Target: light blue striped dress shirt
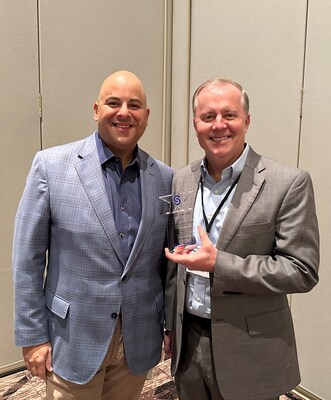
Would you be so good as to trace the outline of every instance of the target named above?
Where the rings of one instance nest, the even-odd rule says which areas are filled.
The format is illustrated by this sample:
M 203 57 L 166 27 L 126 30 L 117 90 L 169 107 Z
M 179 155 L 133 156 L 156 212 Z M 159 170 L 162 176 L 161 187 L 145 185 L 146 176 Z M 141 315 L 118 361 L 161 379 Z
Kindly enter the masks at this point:
M 249 147 L 247 143 L 241 156 L 230 166 L 223 170 L 220 182 L 216 182 L 209 174 L 205 164 L 205 159 L 202 160 L 201 167 L 201 173 L 203 184 L 203 198 L 205 214 L 209 223 L 215 211 L 222 200 L 225 196 L 231 185 L 242 171 L 248 154 Z M 204 274 L 208 276 L 199 275 L 191 271 L 187 270 L 188 274 L 186 297 L 186 310 L 192 314 L 205 318 L 210 318 L 211 307 L 210 294 L 210 285 L 209 274 Z M 220 211 L 216 217 L 209 232 L 209 237 L 213 244 L 216 245 L 220 231 L 230 205 L 235 189 L 234 188 Z M 206 230 L 203 214 L 201 199 L 201 188 L 199 187 L 194 208 L 193 233 L 193 237 L 196 239 L 197 245 L 201 244 L 199 235 L 197 229 L 198 224 Z

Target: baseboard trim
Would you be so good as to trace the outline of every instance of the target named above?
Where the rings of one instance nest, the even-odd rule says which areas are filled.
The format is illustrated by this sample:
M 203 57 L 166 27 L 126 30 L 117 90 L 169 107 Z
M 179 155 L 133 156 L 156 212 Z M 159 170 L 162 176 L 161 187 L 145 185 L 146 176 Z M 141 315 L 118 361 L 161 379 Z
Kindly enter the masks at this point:
M 15 362 L 11 364 L 10 364 L 0 367 L 0 378 L 16 373 L 26 369 L 26 368 L 25 364 L 23 360 Z
M 323 398 L 317 395 L 303 387 L 304 386 L 298 385 L 294 390 L 290 391 L 299 396 L 304 400 L 324 400 Z

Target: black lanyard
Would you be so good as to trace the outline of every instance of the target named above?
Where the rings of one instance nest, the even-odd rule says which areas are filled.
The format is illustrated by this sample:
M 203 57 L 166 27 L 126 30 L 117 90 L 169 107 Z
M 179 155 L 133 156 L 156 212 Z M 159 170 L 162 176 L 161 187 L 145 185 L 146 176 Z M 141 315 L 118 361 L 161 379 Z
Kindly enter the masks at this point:
M 204 221 L 205 223 L 207 233 L 209 233 L 213 223 L 216 217 L 226 201 L 231 193 L 238 182 L 241 174 L 239 174 L 239 175 L 232 184 L 231 186 L 217 208 L 211 219 L 209 223 L 205 213 L 203 195 L 203 184 L 202 175 L 200 178 L 201 198 L 202 208 Z

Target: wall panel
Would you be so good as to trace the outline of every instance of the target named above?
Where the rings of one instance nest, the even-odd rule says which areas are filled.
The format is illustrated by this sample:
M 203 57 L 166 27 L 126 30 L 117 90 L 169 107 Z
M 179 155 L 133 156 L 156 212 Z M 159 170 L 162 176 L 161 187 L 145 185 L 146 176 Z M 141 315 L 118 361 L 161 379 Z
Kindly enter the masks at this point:
M 69 2 L 65 0 L 44 0 L 40 3 L 41 9 L 41 22 L 40 27 L 43 106 L 43 147 L 49 147 L 56 144 L 67 142 L 85 137 L 96 129 L 93 117 L 93 104 L 97 97 L 101 82 L 111 73 L 120 69 L 128 69 L 139 76 L 145 87 L 151 112 L 148 129 L 141 140 L 141 146 L 160 159 L 162 152 L 163 107 L 164 51 L 163 43 L 164 39 L 165 0 L 144 0 L 137 2 L 126 0 L 73 0 Z
M 11 261 L 12 238 L 14 218 L 25 181 L 26 175 L 31 163 L 33 155 L 40 147 L 39 110 L 39 103 L 37 20 L 37 0 L 11 0 L 1 2 L 0 25 L 0 52 L 1 56 L 0 73 L 0 108 L 2 129 L 0 135 L 0 239 L 0 252 L 1 256 L 0 277 L 0 372 L 15 367 L 17 362 L 21 359 L 21 350 L 14 347 L 13 334 L 13 307 Z
M 331 37 L 330 23 L 331 15 L 331 3 L 323 0 L 315 0 L 309 2 L 307 38 L 307 49 L 303 109 L 302 132 L 300 158 L 300 167 L 311 171 L 314 184 L 320 229 L 321 245 L 320 282 L 313 292 L 306 295 L 299 295 L 293 296 L 292 306 L 298 341 L 299 355 L 302 374 L 302 386 L 326 399 L 331 399 L 330 367 L 331 363 L 331 341 L 330 337 L 331 325 L 331 311 L 330 298 L 331 276 L 329 265 L 331 257 L 331 212 L 330 199 L 331 195 L 330 180 L 330 152 L 331 146 L 330 123 L 331 101 L 330 93 L 331 55 L 330 49 Z
M 175 1 L 173 7 L 173 26 L 172 67 L 172 95 L 171 124 L 171 165 L 176 170 L 187 163 L 188 159 L 188 150 L 191 139 L 188 134 L 189 128 L 192 124 L 190 110 L 190 76 L 189 72 L 190 68 L 190 49 L 191 45 L 190 41 L 191 27 L 191 9 L 189 0 Z
M 270 0 L 266 1 L 254 0 L 247 2 L 236 0 L 230 2 L 222 0 L 192 0 L 191 52 L 191 94 L 200 83 L 207 79 L 221 75 L 229 77 L 241 83 L 248 93 L 251 101 L 251 125 L 246 139 L 257 151 L 296 166 L 299 135 L 299 117 L 304 49 L 306 2 L 302 0 Z M 192 140 L 189 152 L 191 160 L 197 158 L 201 153 L 191 124 L 190 136 Z

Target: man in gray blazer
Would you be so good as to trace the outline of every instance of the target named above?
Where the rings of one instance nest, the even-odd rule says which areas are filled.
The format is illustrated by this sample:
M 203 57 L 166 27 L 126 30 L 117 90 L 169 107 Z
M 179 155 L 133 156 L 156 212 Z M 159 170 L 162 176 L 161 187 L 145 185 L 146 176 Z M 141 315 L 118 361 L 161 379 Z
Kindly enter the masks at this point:
M 311 178 L 308 173 L 257 154 L 244 140 L 250 121 L 248 96 L 239 84 L 225 78 L 216 78 L 203 83 L 196 91 L 193 98 L 194 125 L 199 143 L 205 152 L 204 158 L 183 168 L 175 175 L 172 193 L 177 202 L 174 214 L 176 248 L 171 252 L 166 248 L 166 255 L 170 261 L 166 294 L 166 324 L 165 351 L 172 356 L 172 372 L 175 377 L 180 400 L 259 400 L 276 399 L 299 383 L 300 379 L 293 325 L 286 294 L 308 292 L 318 283 L 319 237 Z
M 127 400 L 138 399 L 148 370 L 158 363 L 161 355 L 164 327 L 164 273 L 167 261 L 163 251 L 167 237 L 167 206 L 159 198 L 171 192 L 172 170 L 140 149 L 137 144 L 147 125 L 149 115 L 144 88 L 138 78 L 129 71 L 118 71 L 103 81 L 98 99 L 94 105 L 94 117 L 99 129 L 86 139 L 38 152 L 34 159 L 16 217 L 13 256 L 15 296 L 15 328 L 16 344 L 23 347 L 23 354 L 27 367 L 33 375 L 46 379 L 47 399 L 108 400 Z

